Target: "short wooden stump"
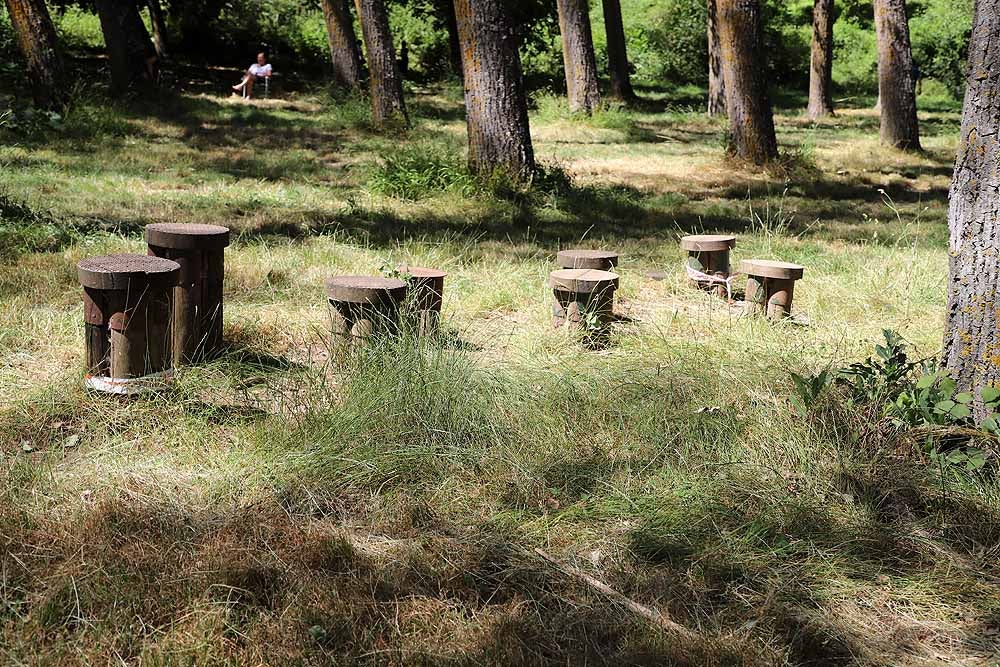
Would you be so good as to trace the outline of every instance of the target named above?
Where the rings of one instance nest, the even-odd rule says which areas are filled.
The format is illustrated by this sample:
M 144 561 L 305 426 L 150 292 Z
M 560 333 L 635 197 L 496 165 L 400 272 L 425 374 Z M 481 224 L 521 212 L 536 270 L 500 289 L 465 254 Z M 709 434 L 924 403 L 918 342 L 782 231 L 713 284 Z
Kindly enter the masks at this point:
M 619 285 L 619 276 L 615 273 L 594 269 L 562 269 L 551 272 L 549 282 L 554 294 L 553 325 L 560 326 L 568 322 L 581 325 L 586 328 L 595 327 L 604 327 L 612 321 L 614 314 L 614 294 Z
M 407 296 L 408 311 L 412 318 L 411 324 L 418 333 L 427 335 L 435 333 L 439 326 L 443 300 L 444 281 L 447 276 L 446 272 L 433 268 L 405 265 L 401 265 L 396 268 L 408 283 Z
M 700 289 L 712 292 L 722 297 L 729 297 L 728 281 L 730 274 L 730 250 L 736 246 L 736 237 L 731 235 L 690 235 L 681 238 L 681 248 L 688 252 L 687 265 L 687 272 L 693 284 Z
M 593 269 L 610 271 L 618 265 L 619 259 L 618 253 L 605 250 L 581 249 L 568 249 L 557 252 L 557 265 L 566 269 Z
M 339 276 L 330 279 L 325 283 L 332 317 L 332 329 L 336 344 L 350 344 L 364 341 L 370 338 L 398 333 L 400 318 L 400 307 L 407 293 L 407 283 L 397 279 L 369 276 Z
M 748 275 L 746 290 L 746 301 L 749 312 L 756 314 L 766 314 L 769 319 L 777 320 L 790 316 L 795 282 L 803 277 L 804 267 L 795 264 L 779 261 L 752 259 L 741 261 L 741 271 Z
M 174 289 L 179 280 L 181 268 L 177 262 L 162 258 L 128 254 L 86 258 L 77 264 L 79 282 L 83 288 L 87 374 L 86 383 L 89 388 L 108 393 L 132 394 L 160 386 L 169 378 L 172 367 L 171 315 Z
M 180 280 L 174 290 L 173 327 L 175 364 L 179 365 L 217 354 L 223 343 L 223 321 L 224 251 L 230 241 L 230 230 L 222 226 L 203 224 L 158 223 L 146 226 L 145 235 L 150 255 L 176 261 L 181 267 Z

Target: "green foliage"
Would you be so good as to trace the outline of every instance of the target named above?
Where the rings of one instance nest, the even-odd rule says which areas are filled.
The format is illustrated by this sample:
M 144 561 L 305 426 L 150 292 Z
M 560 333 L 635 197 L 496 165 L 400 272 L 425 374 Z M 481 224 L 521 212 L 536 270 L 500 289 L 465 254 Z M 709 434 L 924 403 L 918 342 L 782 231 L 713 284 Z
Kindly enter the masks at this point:
M 75 5 L 69 5 L 51 14 L 61 43 L 67 48 L 72 50 L 99 51 L 104 49 L 105 43 L 98 16 L 93 11 L 87 11 Z
M 469 171 L 462 157 L 456 152 L 448 151 L 435 144 L 428 143 L 408 146 L 385 157 L 374 169 L 368 181 L 368 188 L 374 192 L 406 200 L 420 200 L 440 192 L 451 192 L 466 196 L 473 196 L 480 186 L 477 180 Z
M 945 86 L 954 98 L 960 100 L 964 94 L 967 53 L 972 24 L 973 0 L 949 0 L 929 2 L 924 12 L 910 20 L 911 39 L 915 61 L 920 69 L 922 77 L 935 79 Z
M 644 50 L 637 49 L 629 56 L 642 63 L 641 73 L 647 81 L 664 81 L 707 84 L 707 7 L 705 2 L 695 2 L 691 0 L 667 0 L 658 4 L 640 24 L 644 26 L 645 37 L 643 41 Z

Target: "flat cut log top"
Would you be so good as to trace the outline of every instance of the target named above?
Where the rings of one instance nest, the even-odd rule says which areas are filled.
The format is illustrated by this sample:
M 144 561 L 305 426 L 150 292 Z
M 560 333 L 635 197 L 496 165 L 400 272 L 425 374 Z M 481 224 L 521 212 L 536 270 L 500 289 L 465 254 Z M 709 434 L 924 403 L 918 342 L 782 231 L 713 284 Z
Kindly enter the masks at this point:
M 798 280 L 803 277 L 804 267 L 799 265 L 785 262 L 769 260 L 751 259 L 749 260 L 742 260 L 740 267 L 741 272 L 748 275 L 778 279 L 791 280 Z
M 617 266 L 619 259 L 618 253 L 612 251 L 588 249 L 568 249 L 557 252 L 557 264 L 561 267 L 569 269 L 603 269 Z
M 180 266 L 177 262 L 163 258 L 132 254 L 119 254 L 83 259 L 77 265 L 79 281 L 83 287 L 101 290 L 134 290 L 147 288 L 158 289 L 166 289 L 175 286 L 179 280 Z
M 446 272 L 432 268 L 401 264 L 396 267 L 399 272 L 419 279 L 439 279 L 444 278 L 448 275 Z
M 227 247 L 230 242 L 230 230 L 224 226 L 206 224 L 168 223 L 156 223 L 148 225 L 145 229 L 145 237 L 148 244 L 152 246 L 181 250 L 215 250 Z
M 608 290 L 616 290 L 619 285 L 619 278 L 618 274 L 606 271 L 594 269 L 561 269 L 551 272 L 549 281 L 550 287 L 555 290 L 574 293 L 593 293 Z
M 736 236 L 730 235 L 689 235 L 681 238 L 680 244 L 682 249 L 686 251 L 703 252 L 715 252 L 729 250 L 736 246 Z
M 401 302 L 405 296 L 407 286 L 405 282 L 396 279 L 372 276 L 338 276 L 327 280 L 326 285 L 328 298 L 332 301 L 367 304 L 383 304 L 393 302 Z

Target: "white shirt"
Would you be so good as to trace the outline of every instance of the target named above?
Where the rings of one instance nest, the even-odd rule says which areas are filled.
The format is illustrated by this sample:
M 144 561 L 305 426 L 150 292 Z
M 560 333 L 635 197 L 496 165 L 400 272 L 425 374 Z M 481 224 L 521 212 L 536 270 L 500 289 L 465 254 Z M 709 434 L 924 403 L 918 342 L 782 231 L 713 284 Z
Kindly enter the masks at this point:
M 262 77 L 268 77 L 272 75 L 272 67 L 270 63 L 266 64 L 262 66 L 256 63 L 254 63 L 249 69 L 250 73 L 255 76 Z

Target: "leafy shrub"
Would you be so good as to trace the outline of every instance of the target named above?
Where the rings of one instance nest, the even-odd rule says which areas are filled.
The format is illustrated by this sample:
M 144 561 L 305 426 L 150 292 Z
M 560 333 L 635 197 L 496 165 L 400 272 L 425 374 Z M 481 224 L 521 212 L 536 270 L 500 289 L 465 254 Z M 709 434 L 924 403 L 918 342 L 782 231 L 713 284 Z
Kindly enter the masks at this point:
M 75 5 L 68 5 L 51 14 L 61 43 L 70 49 L 79 50 L 99 51 L 105 49 L 105 43 L 98 16 L 91 11 L 87 11 Z
M 915 61 L 921 71 L 921 76 L 935 79 L 944 85 L 955 98 L 960 100 L 964 94 L 967 54 L 973 18 L 973 0 L 949 0 L 945 2 L 939 0 L 929 3 L 923 13 L 913 17 L 910 22 L 911 39 Z

